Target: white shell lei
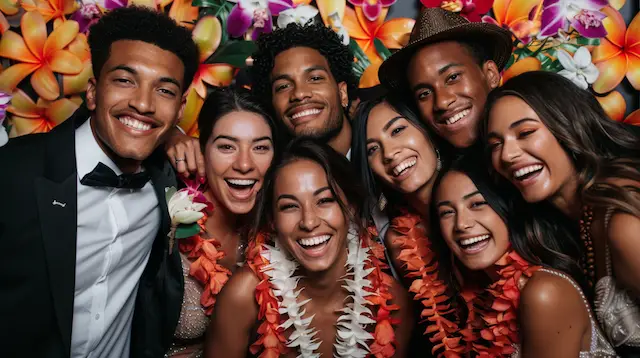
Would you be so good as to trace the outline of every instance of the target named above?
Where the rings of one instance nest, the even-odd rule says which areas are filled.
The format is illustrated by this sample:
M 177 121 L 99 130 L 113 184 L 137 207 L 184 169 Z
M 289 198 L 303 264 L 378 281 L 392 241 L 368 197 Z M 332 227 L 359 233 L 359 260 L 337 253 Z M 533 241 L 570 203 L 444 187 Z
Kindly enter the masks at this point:
M 365 269 L 365 265 L 369 257 L 369 248 L 361 246 L 357 231 L 352 227 L 349 231 L 347 237 L 348 244 L 347 271 L 343 286 L 349 293 L 346 306 L 340 310 L 341 314 L 337 321 L 337 332 L 334 357 L 343 357 L 364 358 L 369 352 L 369 346 L 367 341 L 374 338 L 372 334 L 366 331 L 366 325 L 376 323 L 370 317 L 374 315 L 367 306 L 366 296 L 373 294 L 363 289 L 372 287 L 371 281 L 366 278 L 374 269 Z M 261 255 L 271 263 L 265 267 L 265 272 L 274 288 L 273 293 L 279 300 L 279 314 L 286 314 L 288 318 L 281 326 L 285 330 L 293 326 L 294 330 L 291 334 L 286 345 L 291 348 L 297 347 L 300 353 L 297 358 L 319 358 L 321 354 L 316 352 L 322 342 L 315 338 L 318 331 L 310 326 L 314 316 L 303 318 L 306 312 L 302 307 L 312 299 L 298 303 L 297 299 L 302 289 L 296 289 L 301 276 L 293 276 L 299 265 L 276 243 L 275 247 L 266 245 Z

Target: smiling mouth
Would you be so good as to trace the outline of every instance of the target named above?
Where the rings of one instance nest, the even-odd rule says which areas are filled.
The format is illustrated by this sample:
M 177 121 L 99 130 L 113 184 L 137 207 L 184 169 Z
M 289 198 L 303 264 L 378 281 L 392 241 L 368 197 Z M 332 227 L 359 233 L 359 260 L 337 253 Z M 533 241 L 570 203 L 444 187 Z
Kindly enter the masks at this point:
M 325 253 L 328 246 L 331 241 L 332 235 L 318 235 L 318 236 L 302 238 L 296 241 L 306 256 L 315 257 L 322 257 Z
M 237 199 L 244 200 L 248 199 L 252 195 L 254 187 L 258 180 L 250 179 L 225 179 L 225 183 L 226 182 L 230 190 L 231 195 Z
M 393 169 L 393 176 L 398 177 L 405 173 L 408 169 L 416 165 L 417 161 L 417 157 L 411 157 L 403 161 L 395 167 Z
M 486 234 L 473 237 L 460 240 L 456 243 L 461 247 L 461 249 L 467 253 L 474 253 L 482 250 L 487 244 L 492 235 Z
M 128 116 L 121 116 L 117 117 L 118 121 L 128 127 L 139 131 L 147 131 L 153 128 L 151 124 L 143 122 Z
M 519 169 L 514 171 L 512 175 L 513 175 L 513 178 L 519 181 L 523 181 L 527 179 L 531 178 L 535 176 L 541 172 L 543 168 L 543 165 L 537 164 L 533 164 L 535 165 L 530 165 Z
M 307 109 L 293 114 L 290 117 L 293 121 L 297 121 L 302 120 L 307 118 L 305 117 L 312 117 L 316 116 L 322 112 L 322 109 L 314 108 L 310 108 L 312 109 Z
M 449 125 L 455 124 L 457 122 L 469 115 L 471 111 L 470 109 L 466 109 L 462 111 L 461 111 L 454 115 L 444 120 L 444 124 Z

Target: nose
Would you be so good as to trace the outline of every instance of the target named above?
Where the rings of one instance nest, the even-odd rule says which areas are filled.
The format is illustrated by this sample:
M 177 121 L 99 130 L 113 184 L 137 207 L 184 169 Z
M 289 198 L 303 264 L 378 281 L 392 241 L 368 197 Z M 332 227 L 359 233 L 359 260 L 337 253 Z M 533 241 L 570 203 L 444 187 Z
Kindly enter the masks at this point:
M 388 145 L 383 145 L 383 162 L 385 165 L 391 163 L 396 156 L 401 151 L 401 147 L 393 145 L 387 144 Z
M 435 99 L 434 103 L 437 110 L 442 111 L 446 111 L 456 99 L 455 95 L 451 89 L 445 87 L 434 91 Z
M 316 213 L 314 208 L 308 206 L 304 206 L 302 212 L 302 217 L 300 223 L 300 229 L 305 230 L 303 231 L 311 232 L 315 229 L 320 225 L 320 221 Z
M 306 99 L 311 97 L 311 91 L 309 87 L 306 83 L 302 82 L 303 83 L 297 83 L 294 85 L 294 89 L 291 91 L 290 102 L 300 102 L 305 100 Z
M 249 173 L 255 169 L 255 163 L 251 154 L 250 149 L 240 148 L 238 155 L 236 159 L 233 163 L 232 168 L 238 172 L 245 174 Z
M 129 106 L 137 111 L 138 113 L 142 114 L 155 113 L 155 103 L 154 90 L 150 86 L 140 85 L 137 89 L 129 101 Z
M 464 210 L 458 210 L 456 216 L 455 228 L 457 232 L 463 232 L 473 227 L 474 226 L 474 222 L 471 217 L 472 216 L 468 215 L 467 211 L 463 209 Z
M 501 158 L 502 163 L 512 163 L 516 159 L 522 155 L 522 151 L 518 144 L 517 144 L 515 140 L 507 139 L 505 138 L 502 145 Z

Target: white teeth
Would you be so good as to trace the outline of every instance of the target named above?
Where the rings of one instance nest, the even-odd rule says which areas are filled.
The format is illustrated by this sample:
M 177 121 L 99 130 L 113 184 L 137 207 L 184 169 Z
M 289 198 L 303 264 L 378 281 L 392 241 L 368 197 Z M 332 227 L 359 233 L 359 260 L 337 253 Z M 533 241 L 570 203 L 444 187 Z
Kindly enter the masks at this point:
M 479 236 L 462 240 L 458 243 L 462 246 L 468 246 L 485 240 L 489 238 L 491 236 L 489 235 L 483 235 Z
M 130 117 L 119 117 L 118 120 L 122 123 L 127 126 L 138 130 L 145 131 L 151 129 L 151 125 L 138 120 L 134 119 Z
M 455 123 L 466 116 L 470 113 L 470 109 L 467 109 L 462 111 L 447 119 L 446 120 L 446 124 L 453 124 Z
M 231 184 L 239 186 L 249 186 L 255 184 L 257 180 L 247 179 L 227 179 L 227 183 L 228 182 Z
M 536 164 L 537 165 L 532 165 L 516 170 L 513 174 L 514 178 L 519 178 L 525 175 L 538 170 L 540 170 L 544 167 L 542 165 Z
M 314 115 L 319 113 L 322 111 L 319 109 L 309 109 L 301 112 L 299 112 L 291 116 L 292 119 L 296 119 L 305 116 L 310 115 Z
M 315 246 L 323 243 L 329 240 L 331 236 L 329 235 L 321 235 L 323 236 L 319 236 L 310 238 L 305 238 L 298 240 L 298 243 L 303 246 Z
M 396 166 L 393 170 L 393 172 L 395 176 L 399 176 L 403 171 L 409 168 L 414 166 L 417 162 L 416 158 L 412 157 L 405 160 Z

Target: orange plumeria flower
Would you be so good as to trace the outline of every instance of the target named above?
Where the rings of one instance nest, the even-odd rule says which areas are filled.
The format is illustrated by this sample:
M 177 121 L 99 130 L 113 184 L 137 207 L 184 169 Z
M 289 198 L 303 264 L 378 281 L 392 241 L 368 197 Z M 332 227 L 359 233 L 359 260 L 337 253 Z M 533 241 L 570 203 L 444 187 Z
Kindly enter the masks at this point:
M 0 35 L 9 29 L 10 26 L 6 16 L 12 16 L 17 14 L 20 9 L 20 4 L 18 0 L 0 0 Z
M 375 48 L 374 43 L 374 39 L 378 38 L 388 49 L 399 49 L 406 45 L 410 34 L 415 22 L 415 19 L 403 18 L 397 18 L 384 22 L 389 8 L 383 8 L 376 21 L 369 21 L 364 14 L 361 8 L 352 9 L 346 6 L 343 23 L 351 38 L 357 42 L 372 63 L 378 61 L 382 61 Z
M 593 89 L 598 93 L 606 93 L 612 90 L 621 83 L 625 76 L 636 90 L 640 90 L 640 15 L 636 15 L 627 28 L 622 15 L 612 7 L 608 6 L 601 10 L 608 16 L 602 21 L 608 33 L 606 38 L 602 39 L 600 45 L 593 50 L 592 57 L 593 62 L 599 69 L 600 75 L 593 85 Z
M 539 16 L 540 16 L 542 0 L 494 0 L 492 7 L 495 18 L 485 15 L 482 19 L 483 22 L 493 23 L 511 31 L 515 37 L 525 42 L 529 41 L 530 36 L 539 30 L 540 22 Z M 529 19 L 532 11 L 538 5 L 537 14 L 533 16 L 533 20 Z
M 77 37 L 67 47 L 68 51 L 75 55 L 82 63 L 82 68 L 81 72 L 75 75 L 64 75 L 62 81 L 63 95 L 69 95 L 81 93 L 86 91 L 87 85 L 89 80 L 93 75 L 90 49 L 88 43 L 86 34 L 79 33 Z
M 60 24 L 47 38 L 47 29 L 45 20 L 39 12 L 26 12 L 21 19 L 21 28 L 22 36 L 12 31 L 6 31 L 0 40 L 0 56 L 20 62 L 6 69 L 0 76 L 0 89 L 12 92 L 21 81 L 31 74 L 31 85 L 41 98 L 51 101 L 57 99 L 60 95 L 60 88 L 54 72 L 70 75 L 75 75 L 81 72 L 83 68 L 81 60 L 71 52 L 63 49 L 77 37 L 79 28 L 78 23 L 74 21 L 67 21 Z
M 18 90 L 13 93 L 11 104 L 7 110 L 11 114 L 11 120 L 13 125 L 12 132 L 12 136 L 19 136 L 34 133 L 42 133 L 47 132 L 67 119 L 77 110 L 82 102 L 81 97 L 64 98 L 51 102 L 39 98 L 36 104 L 23 90 Z
M 42 15 L 46 23 L 53 19 L 56 21 L 56 26 L 61 22 L 66 21 L 65 15 L 70 15 L 78 9 L 78 4 L 73 0 L 21 0 L 21 6 L 28 12 L 35 11 Z

